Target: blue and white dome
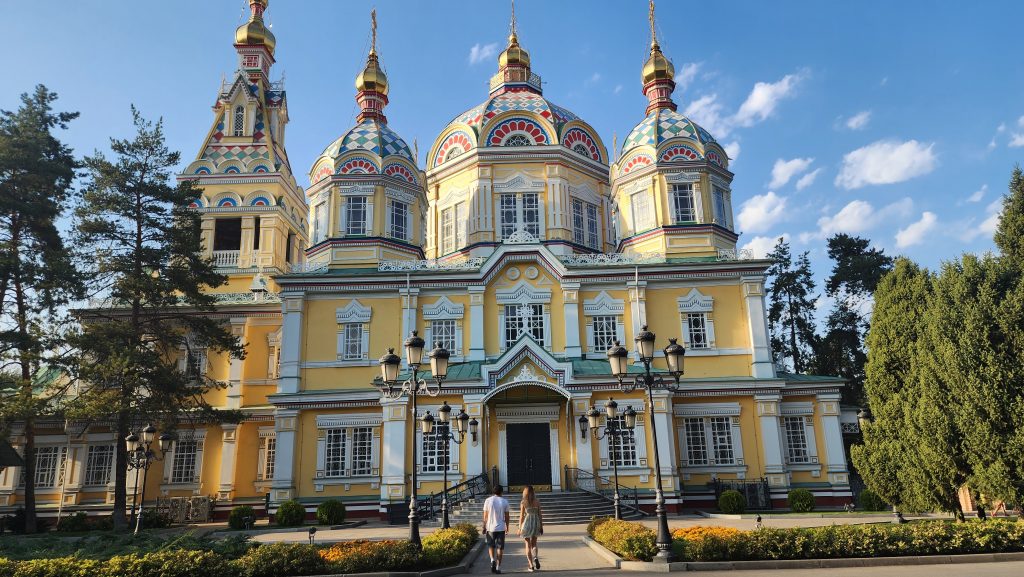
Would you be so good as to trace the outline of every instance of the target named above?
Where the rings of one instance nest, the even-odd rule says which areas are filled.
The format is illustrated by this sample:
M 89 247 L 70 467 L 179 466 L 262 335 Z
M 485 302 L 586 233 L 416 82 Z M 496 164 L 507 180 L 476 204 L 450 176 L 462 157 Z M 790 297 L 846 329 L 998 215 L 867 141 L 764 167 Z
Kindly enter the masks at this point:
M 668 162 L 676 160 L 706 160 L 724 168 L 727 166 L 728 160 L 722 148 L 708 131 L 681 113 L 669 108 L 657 108 L 649 113 L 628 135 L 622 144 L 621 157 L 626 158 L 635 149 L 646 146 L 658 151 L 657 161 Z
M 315 162 L 310 173 L 310 181 L 314 184 L 334 174 L 382 174 L 399 178 L 410 183 L 417 182 L 415 160 L 409 146 L 399 135 L 378 119 L 366 118 L 329 145 Z

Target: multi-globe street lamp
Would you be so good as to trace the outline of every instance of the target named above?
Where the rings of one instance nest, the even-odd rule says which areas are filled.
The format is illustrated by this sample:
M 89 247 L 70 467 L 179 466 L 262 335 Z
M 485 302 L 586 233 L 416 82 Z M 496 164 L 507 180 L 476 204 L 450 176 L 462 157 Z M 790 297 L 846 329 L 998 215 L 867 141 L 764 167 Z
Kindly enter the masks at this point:
M 441 385 L 447 375 L 450 353 L 437 343 L 429 355 L 433 383 L 425 379 L 420 379 L 418 375 L 423 356 L 425 341 L 417 335 L 417 331 L 413 331 L 404 343 L 407 365 L 412 370 L 411 378 L 400 382 L 398 377 L 402 358 L 395 354 L 393 348 L 388 348 L 388 353 L 381 357 L 379 361 L 382 373 L 382 380 L 379 388 L 383 396 L 392 400 L 396 400 L 407 394 L 411 397 L 414 423 L 418 412 L 417 398 L 421 393 L 435 398 L 441 391 Z M 410 431 L 413 462 L 411 477 L 409 508 L 409 541 L 418 549 L 422 547 L 419 531 L 419 517 L 417 509 L 417 451 L 415 433 L 415 426 Z M 433 427 L 433 417 L 429 413 L 421 420 L 420 427 L 426 436 Z
M 635 338 L 636 351 L 644 367 L 644 372 L 636 375 L 632 380 L 627 380 L 627 359 L 630 353 L 617 341 L 607 352 L 612 374 L 616 377 L 623 392 L 630 393 L 639 388 L 646 389 L 651 434 L 653 438 L 656 480 L 655 497 L 658 526 L 656 544 L 659 551 L 653 561 L 667 563 L 673 559 L 671 535 L 669 531 L 661 471 L 659 446 L 655 420 L 653 391 L 663 390 L 673 393 L 678 390 L 683 368 L 685 349 L 673 339 L 669 339 L 669 345 L 663 349 L 668 371 L 665 373 L 652 373 L 651 368 L 653 362 L 656 337 L 645 324 Z M 668 381 L 663 378 L 662 374 L 668 374 L 674 381 Z
M 142 513 L 144 504 L 148 471 L 153 462 L 163 460 L 163 456 L 169 451 L 172 443 L 172 437 L 166 433 L 160 435 L 158 440 L 159 454 L 153 450 L 152 445 L 156 437 L 156 428 L 150 424 L 141 430 L 141 437 L 131 432 L 125 439 L 127 451 L 127 465 L 129 470 L 143 470 L 142 492 L 135 519 L 134 533 L 138 534 L 143 524 Z M 138 473 L 136 473 L 134 494 L 138 494 Z
M 585 415 L 580 417 L 581 434 L 586 437 L 588 427 L 595 439 L 600 440 L 608 437 L 610 450 L 610 458 L 613 467 L 614 483 L 614 491 L 613 502 L 615 519 L 622 520 L 620 500 L 618 469 L 619 451 L 622 445 L 622 437 L 630 435 L 635 428 L 636 424 L 637 413 L 629 405 L 622 415 L 623 423 L 619 423 L 617 410 L 618 404 L 611 398 L 605 404 L 606 422 L 601 432 L 600 418 L 602 414 L 595 406 Z
M 467 432 L 471 437 L 472 441 L 476 441 L 479 423 L 475 418 L 471 418 L 462 408 L 454 420 L 456 430 L 452 432 L 450 424 L 452 420 L 450 414 L 452 409 L 445 401 L 438 411 L 440 423 L 444 424 L 443 430 L 434 436 L 435 441 L 443 444 L 443 487 L 441 507 L 442 513 L 442 529 L 450 528 L 449 513 L 449 505 L 447 496 L 448 486 L 449 452 L 449 442 L 454 442 L 461 445 L 465 439 Z

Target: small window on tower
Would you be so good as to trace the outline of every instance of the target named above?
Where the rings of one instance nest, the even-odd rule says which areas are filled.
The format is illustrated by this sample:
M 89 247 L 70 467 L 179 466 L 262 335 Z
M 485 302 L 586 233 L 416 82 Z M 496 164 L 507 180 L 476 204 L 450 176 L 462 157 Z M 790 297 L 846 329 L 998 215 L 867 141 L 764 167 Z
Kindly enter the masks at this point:
M 235 108 L 233 123 L 233 136 L 243 136 L 244 132 L 245 118 L 245 111 L 243 106 L 240 105 Z

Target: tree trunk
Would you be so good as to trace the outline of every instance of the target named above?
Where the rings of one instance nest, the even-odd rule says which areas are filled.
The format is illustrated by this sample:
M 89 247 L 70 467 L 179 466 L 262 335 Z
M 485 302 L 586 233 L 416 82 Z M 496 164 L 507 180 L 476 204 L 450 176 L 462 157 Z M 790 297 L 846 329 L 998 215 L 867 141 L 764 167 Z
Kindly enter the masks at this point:
M 798 374 L 802 373 L 802 365 L 799 351 L 797 345 L 796 328 L 796 324 L 792 301 L 792 296 L 788 296 L 789 306 L 789 317 L 790 339 L 791 352 L 794 364 L 794 372 Z
M 122 410 L 119 414 L 117 420 L 115 440 L 115 470 L 114 499 L 112 517 L 114 531 L 129 530 L 128 521 L 126 516 L 127 500 L 126 486 L 127 482 L 127 454 L 124 439 L 129 434 L 126 411 Z
M 30 413 L 25 416 L 24 487 L 25 533 L 30 534 L 37 532 L 36 500 L 35 495 L 35 474 L 36 470 L 34 416 Z M 29 399 L 34 399 L 31 366 L 29 356 L 30 352 L 24 347 L 28 336 L 28 317 L 23 286 L 20 277 L 19 271 L 14 271 L 14 293 L 16 301 L 17 329 L 20 340 L 18 347 L 19 362 L 21 370 L 22 387 L 26 389 Z M 17 237 L 15 237 L 15 246 L 17 251 Z M 17 252 L 13 258 L 18 258 Z

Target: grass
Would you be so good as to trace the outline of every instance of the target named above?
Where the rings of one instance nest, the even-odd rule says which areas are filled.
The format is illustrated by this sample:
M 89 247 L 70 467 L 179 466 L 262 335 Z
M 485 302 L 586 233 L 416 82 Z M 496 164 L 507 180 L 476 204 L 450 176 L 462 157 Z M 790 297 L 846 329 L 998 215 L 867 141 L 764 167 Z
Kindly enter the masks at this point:
M 199 537 L 193 532 L 174 534 L 159 534 L 143 533 L 137 536 L 130 533 L 118 533 L 111 531 L 95 531 L 80 537 L 53 533 L 31 536 L 6 534 L 0 537 L 0 558 L 20 560 L 74 556 L 85 559 L 105 560 L 117 555 L 179 549 L 198 550 L 210 550 L 233 557 L 240 555 L 252 545 L 245 536 L 233 536 L 215 540 Z

